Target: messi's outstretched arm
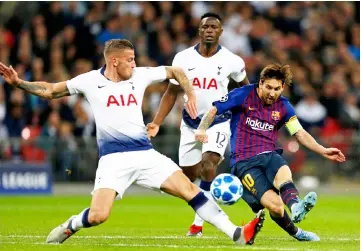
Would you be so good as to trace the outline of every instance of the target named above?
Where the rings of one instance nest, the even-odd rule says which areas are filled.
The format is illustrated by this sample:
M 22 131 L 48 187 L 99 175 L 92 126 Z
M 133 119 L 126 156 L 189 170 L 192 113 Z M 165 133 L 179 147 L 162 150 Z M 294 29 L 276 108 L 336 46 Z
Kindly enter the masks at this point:
M 195 139 L 203 143 L 207 143 L 208 142 L 208 138 L 206 132 L 206 131 L 213 122 L 217 113 L 217 109 L 215 106 L 211 106 L 213 107 L 203 116 L 201 121 L 199 125 L 195 134 Z
M 344 154 L 339 149 L 335 148 L 326 148 L 318 143 L 307 131 L 302 128 L 298 130 L 295 134 L 296 137 L 299 142 L 306 147 L 311 150 L 317 153 L 330 160 L 333 160 L 339 162 L 343 162 L 346 160 Z
M 66 82 L 61 82 L 53 84 L 46 82 L 30 82 L 23 80 L 19 78 L 17 72 L 11 67 L 13 66 L 8 67 L 1 63 L 0 64 L 0 74 L 4 79 L 7 83 L 15 87 L 22 89 L 27 92 L 47 99 L 52 99 L 59 98 L 65 96 L 69 96 L 70 93 L 67 87 Z
M 290 134 L 291 135 L 295 135 L 299 143 L 300 143 L 309 149 L 319 154 L 328 159 L 340 162 L 345 162 L 345 157 L 339 149 L 335 148 L 326 148 L 318 143 L 306 130 L 304 130 L 302 126 L 298 120 L 294 109 L 289 102 L 284 102 L 287 111 L 286 116 L 286 121 L 285 125 Z

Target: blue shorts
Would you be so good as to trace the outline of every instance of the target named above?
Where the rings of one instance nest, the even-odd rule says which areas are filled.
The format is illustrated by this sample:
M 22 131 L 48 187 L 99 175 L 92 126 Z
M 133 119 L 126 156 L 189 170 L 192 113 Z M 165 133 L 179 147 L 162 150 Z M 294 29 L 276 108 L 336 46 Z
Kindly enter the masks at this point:
M 244 160 L 238 161 L 232 168 L 230 172 L 240 178 L 244 188 L 242 198 L 252 209 L 255 213 L 256 212 L 264 207 L 260 203 L 261 198 L 264 194 L 266 192 L 271 189 L 278 193 L 278 190 L 273 186 L 273 182 L 278 171 L 283 165 L 288 165 L 282 156 L 277 153 L 276 151 L 260 154 Z

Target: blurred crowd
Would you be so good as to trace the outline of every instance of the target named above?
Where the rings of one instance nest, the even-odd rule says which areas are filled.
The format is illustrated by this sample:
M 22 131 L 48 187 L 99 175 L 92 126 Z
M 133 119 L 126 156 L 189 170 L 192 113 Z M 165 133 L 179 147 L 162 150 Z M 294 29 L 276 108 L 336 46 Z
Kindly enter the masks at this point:
M 244 59 L 248 77 L 251 82 L 257 82 L 259 74 L 264 66 L 275 61 L 290 64 L 294 77 L 292 86 L 286 89 L 285 94 L 295 106 L 296 112 L 304 127 L 320 138 L 327 139 L 329 144 L 338 144 L 347 148 L 346 136 L 358 133 L 360 117 L 359 107 L 360 103 L 360 2 L 270 2 L 112 2 L 92 2 L 71 1 L 67 2 L 0 2 L 0 61 L 15 68 L 21 78 L 30 81 L 61 82 L 104 65 L 102 52 L 105 41 L 114 38 L 125 38 L 131 40 L 136 50 L 136 61 L 138 66 L 170 65 L 176 53 L 198 42 L 198 26 L 202 15 L 207 12 L 215 12 L 221 16 L 224 31 L 221 37 L 221 44 Z M 10 87 L 0 79 L 0 139 L 21 138 L 20 144 L 4 145 L 0 152 L 0 159 L 20 158 L 24 160 L 44 160 L 47 144 L 38 144 L 36 148 L 30 143 L 40 136 L 70 152 L 78 147 L 76 139 L 95 135 L 94 119 L 90 107 L 82 96 L 74 96 L 48 101 Z M 145 122 L 150 121 L 157 109 L 161 97 L 167 86 L 167 82 L 148 87 L 143 104 Z M 164 123 L 163 133 L 178 127 L 181 119 L 182 97 Z

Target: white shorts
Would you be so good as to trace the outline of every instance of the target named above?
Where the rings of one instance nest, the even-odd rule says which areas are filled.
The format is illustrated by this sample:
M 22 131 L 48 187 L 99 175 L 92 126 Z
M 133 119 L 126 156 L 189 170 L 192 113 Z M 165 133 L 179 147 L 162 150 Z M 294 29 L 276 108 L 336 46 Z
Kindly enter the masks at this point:
M 157 189 L 158 190 L 167 178 L 171 176 L 176 171 L 181 170 L 171 159 L 153 149 L 141 151 L 123 152 L 115 153 L 106 155 L 100 158 L 96 174 L 94 189 L 92 193 L 101 188 L 109 188 L 115 190 L 118 194 L 116 199 L 121 199 L 126 189 L 134 183 L 145 188 Z
M 198 163 L 202 160 L 202 154 L 207 151 L 214 152 L 220 154 L 221 158 L 221 162 L 225 158 L 223 157 L 228 144 L 231 132 L 230 131 L 230 122 L 228 121 L 218 124 L 213 126 L 207 130 L 208 139 L 208 143 L 203 144 L 195 140 L 195 131 L 197 130 L 190 127 L 182 120 L 181 125 L 181 136 L 179 150 L 179 165 L 182 167 L 188 166 L 192 166 Z

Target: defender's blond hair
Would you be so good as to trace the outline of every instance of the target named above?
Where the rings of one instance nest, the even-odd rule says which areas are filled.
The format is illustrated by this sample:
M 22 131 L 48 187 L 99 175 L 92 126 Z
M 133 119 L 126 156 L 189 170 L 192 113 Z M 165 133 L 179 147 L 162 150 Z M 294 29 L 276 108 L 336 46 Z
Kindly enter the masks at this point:
M 128 49 L 134 50 L 134 46 L 133 45 L 129 40 L 123 39 L 111 39 L 106 42 L 104 47 L 104 51 L 103 52 L 105 58 L 107 54 L 108 55 L 110 55 L 108 54 L 117 50 L 121 50 Z

